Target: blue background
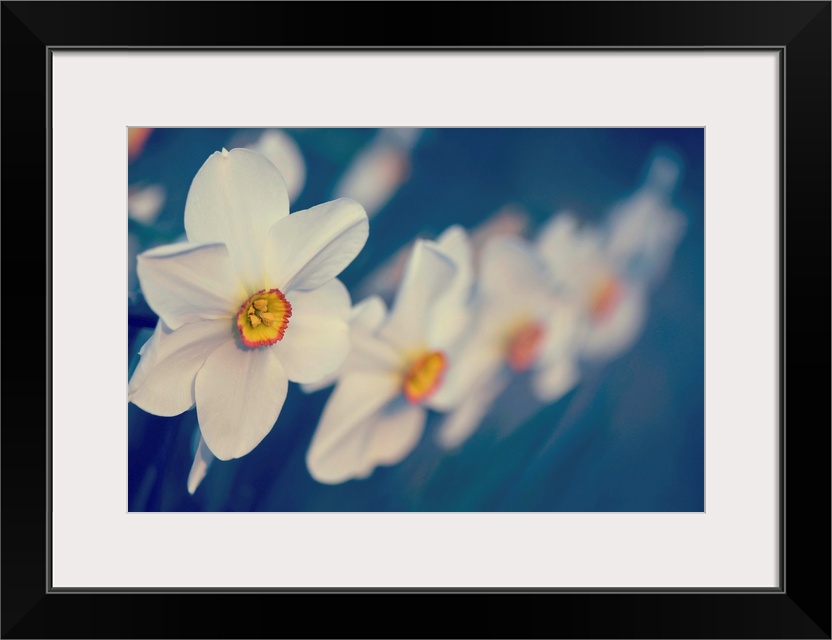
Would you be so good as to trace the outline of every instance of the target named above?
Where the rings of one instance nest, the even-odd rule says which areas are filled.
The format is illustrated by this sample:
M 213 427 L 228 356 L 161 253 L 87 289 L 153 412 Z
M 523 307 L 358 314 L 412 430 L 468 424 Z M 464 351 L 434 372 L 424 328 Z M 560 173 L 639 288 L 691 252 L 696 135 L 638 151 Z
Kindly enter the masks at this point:
M 455 453 L 446 453 L 432 441 L 438 418 L 432 415 L 419 447 L 398 466 L 377 469 L 369 479 L 333 486 L 316 483 L 305 470 L 304 455 L 329 391 L 306 395 L 293 383 L 275 428 L 253 452 L 238 460 L 214 463 L 195 495 L 188 495 L 185 482 L 192 462 L 196 416 L 193 410 L 171 419 L 153 416 L 128 403 L 128 508 L 137 511 L 703 511 L 704 502 L 704 129 L 505 129 L 427 129 L 411 153 L 409 178 L 371 221 L 369 239 L 363 251 L 341 276 L 357 302 L 356 288 L 363 278 L 417 236 L 435 236 L 455 222 L 471 229 L 508 203 L 522 207 L 531 216 L 530 236 L 556 211 L 569 208 L 585 221 L 600 223 L 611 206 L 640 186 L 650 160 L 659 149 L 676 157 L 683 171 L 672 201 L 688 223 L 668 272 L 651 294 L 646 326 L 636 344 L 612 361 L 584 369 L 582 383 L 558 402 L 545 406 L 534 400 L 525 377 L 517 377 L 468 442 Z M 141 155 L 129 165 L 129 184 L 162 184 L 167 192 L 166 204 L 153 226 L 130 220 L 131 243 L 141 250 L 176 240 L 182 235 L 184 205 L 191 180 L 207 157 L 241 134 L 241 129 L 154 129 Z M 306 183 L 292 210 L 310 207 L 333 198 L 333 187 L 353 159 L 377 132 L 370 129 L 287 129 L 305 155 Z M 139 289 L 131 289 L 128 343 L 131 370 L 155 320 L 143 306 Z M 260 130 L 242 131 L 253 140 Z M 133 253 L 127 270 L 136 271 Z

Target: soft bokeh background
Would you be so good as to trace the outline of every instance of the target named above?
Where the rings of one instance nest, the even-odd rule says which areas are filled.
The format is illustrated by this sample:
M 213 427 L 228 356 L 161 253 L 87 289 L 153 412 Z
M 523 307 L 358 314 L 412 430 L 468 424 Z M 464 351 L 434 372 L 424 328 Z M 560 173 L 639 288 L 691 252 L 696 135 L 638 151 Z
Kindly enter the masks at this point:
M 224 147 L 253 146 L 282 166 L 297 211 L 346 194 L 362 203 L 371 215 L 369 242 L 341 277 L 356 302 L 372 292 L 391 300 L 405 248 L 417 237 L 435 237 L 451 224 L 461 224 L 473 234 L 475 243 L 496 232 L 518 232 L 530 237 L 554 213 L 568 208 L 586 223 L 601 223 L 611 207 L 639 188 L 656 153 L 668 154 L 682 167 L 672 202 L 688 224 L 667 273 L 650 296 L 647 323 L 634 345 L 612 361 L 585 368 L 582 382 L 558 402 L 545 406 L 533 398 L 526 378 L 519 376 L 494 405 L 476 433 L 456 452 L 447 453 L 433 441 L 438 416 L 430 418 L 421 444 L 399 466 L 378 468 L 369 478 L 333 486 L 316 483 L 306 470 L 303 458 L 330 390 L 307 395 L 293 383 L 275 428 L 255 450 L 239 460 L 215 462 L 193 496 L 185 486 L 196 442 L 196 413 L 192 410 L 171 419 L 153 416 L 128 403 L 128 507 L 130 511 L 698 511 L 704 510 L 704 131 L 700 129 L 333 129 L 319 128 L 279 130 L 214 128 L 131 131 L 129 144 L 128 335 L 130 374 L 138 361 L 138 350 L 151 334 L 156 318 L 143 301 L 135 272 L 135 256 L 148 248 L 182 239 L 184 206 L 191 180 L 210 154 Z

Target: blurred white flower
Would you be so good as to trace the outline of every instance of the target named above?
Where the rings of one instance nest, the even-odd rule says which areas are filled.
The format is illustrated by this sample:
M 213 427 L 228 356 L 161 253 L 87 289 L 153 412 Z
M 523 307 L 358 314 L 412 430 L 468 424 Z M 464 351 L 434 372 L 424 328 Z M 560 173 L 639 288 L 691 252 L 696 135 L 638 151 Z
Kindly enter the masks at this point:
M 670 200 L 680 172 L 678 164 L 668 157 L 659 155 L 650 164 L 644 184 L 634 193 L 613 207 L 607 217 L 605 253 L 617 270 L 630 280 L 637 281 L 648 287 L 653 285 L 664 276 L 674 252 L 686 229 L 686 222 L 683 216 L 671 206 Z
M 471 242 L 475 258 L 475 262 L 479 262 L 479 256 L 483 248 L 492 238 L 500 236 L 523 236 L 530 222 L 528 212 L 521 206 L 517 204 L 506 204 L 478 225 L 471 230 Z
M 378 328 L 387 316 L 387 307 L 383 300 L 377 295 L 366 298 L 352 308 L 348 322 L 350 329 L 351 343 L 352 347 L 349 354 L 340 368 L 312 383 L 307 383 L 300 385 L 304 392 L 311 393 L 330 386 L 336 383 L 343 373 L 348 372 L 353 368 L 352 364 L 354 360 L 361 362 L 361 347 L 354 348 L 356 344 L 361 344 L 369 338 L 373 336 Z
M 470 230 L 470 239 L 471 251 L 476 262 L 483 246 L 493 237 L 504 235 L 521 235 L 529 224 L 529 217 L 527 212 L 517 205 L 505 205 L 478 225 Z M 360 298 L 376 295 L 389 299 L 395 292 L 401 280 L 405 265 L 412 248 L 412 242 L 399 250 L 360 281 L 355 290 Z
M 685 231 L 686 224 L 682 215 L 671 207 L 670 198 L 679 176 L 679 166 L 667 156 L 658 155 L 650 164 L 644 184 L 631 195 L 614 206 L 601 230 L 580 224 L 571 212 L 562 212 L 552 217 L 540 231 L 536 245 L 538 253 L 546 265 L 552 285 L 576 303 L 581 311 L 581 358 L 585 360 L 608 360 L 617 356 L 631 346 L 640 334 L 646 318 L 648 290 L 664 275 L 674 251 Z
M 447 398 L 455 400 L 462 399 L 460 405 L 445 418 L 437 434 L 439 443 L 448 448 L 457 447 L 470 437 L 495 398 L 507 386 L 513 374 L 532 370 L 532 386 L 536 396 L 544 402 L 553 402 L 577 385 L 579 377 L 575 360 L 578 342 L 578 309 L 566 299 L 551 290 L 545 267 L 529 244 L 521 238 L 512 236 L 496 236 L 484 245 L 482 252 L 474 306 L 472 312 L 476 319 L 465 340 L 454 354 L 456 365 L 450 372 L 445 387 Z M 439 406 L 444 398 L 439 396 Z
M 579 311 L 581 359 L 591 360 L 608 359 L 618 355 L 631 345 L 642 329 L 646 312 L 646 293 L 643 284 L 625 278 L 604 250 L 604 238 L 597 230 L 588 226 L 581 227 L 572 213 L 563 212 L 550 219 L 539 234 L 536 243 L 538 254 L 546 265 L 551 284 L 559 293 L 573 302 Z
M 156 184 L 149 185 L 138 185 L 131 187 L 128 192 L 128 216 L 132 219 L 143 224 L 150 225 L 155 222 L 165 203 L 167 195 L 164 187 Z
M 286 133 L 277 129 L 271 129 L 266 131 L 253 143 L 246 145 L 246 147 L 263 155 L 275 165 L 281 173 L 286 184 L 290 203 L 294 202 L 303 190 L 306 178 L 306 164 L 302 153 L 295 140 Z
M 337 384 L 327 403 L 307 453 L 307 468 L 317 481 L 333 484 L 369 476 L 377 466 L 397 464 L 415 448 L 423 432 L 428 409 L 437 408 L 437 399 L 443 398 L 444 382 L 454 365 L 447 355 L 465 330 L 469 319 L 467 305 L 470 295 L 472 276 L 470 248 L 466 234 L 460 227 L 451 227 L 436 242 L 420 240 L 416 242 L 406 266 L 405 274 L 391 311 L 388 315 L 379 297 L 371 297 L 355 307 L 351 322 L 352 349 L 337 377 Z
M 335 197 L 347 197 L 362 202 L 371 218 L 385 206 L 408 177 L 410 169 L 410 153 L 422 135 L 421 129 L 407 128 L 386 128 L 381 130 L 365 148 L 360 151 L 339 181 L 334 190 Z
M 202 166 L 191 185 L 185 208 L 187 242 L 156 248 L 138 256 L 138 274 L 145 299 L 160 318 L 153 337 L 140 350 L 141 358 L 128 386 L 128 400 L 150 413 L 162 416 L 178 415 L 195 405 L 201 434 L 211 454 L 224 461 L 249 453 L 271 431 L 285 400 L 288 381 L 313 382 L 340 367 L 349 350 L 348 319 L 350 308 L 349 292 L 336 277 L 364 246 L 368 233 L 368 221 L 362 206 L 348 200 L 336 200 L 290 215 L 286 184 L 272 163 L 253 151 L 237 149 L 214 153 Z

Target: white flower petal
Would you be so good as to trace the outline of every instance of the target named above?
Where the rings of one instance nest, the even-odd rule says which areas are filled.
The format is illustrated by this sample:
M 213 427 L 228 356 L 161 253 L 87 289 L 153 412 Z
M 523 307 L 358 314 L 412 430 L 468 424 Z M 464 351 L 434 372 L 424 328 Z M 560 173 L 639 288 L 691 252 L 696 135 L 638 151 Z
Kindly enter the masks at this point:
M 200 435 L 199 441 L 192 466 L 188 476 L 187 487 L 189 494 L 193 495 L 196 490 L 207 474 L 208 470 L 215 458 L 202 437 Z
M 539 254 L 546 259 L 556 260 L 561 256 L 568 253 L 578 229 L 578 220 L 572 212 L 565 211 L 558 213 L 550 218 L 539 231 L 535 243 L 535 247 Z
M 387 343 L 362 331 L 351 331 L 350 336 L 350 347 L 349 352 L 343 364 L 331 374 L 321 378 L 312 383 L 304 383 L 302 387 L 307 394 L 334 384 L 339 378 L 356 373 L 387 374 L 394 376 L 402 376 L 407 367 L 407 360 L 404 354 L 396 350 Z
M 532 389 L 539 400 L 549 403 L 556 401 L 576 386 L 580 379 L 580 372 L 572 359 L 566 358 L 546 367 L 536 370 L 532 378 Z
M 350 320 L 350 351 L 344 363 L 338 370 L 316 382 L 303 384 L 302 388 L 304 392 L 311 393 L 334 384 L 340 376 L 350 372 L 375 372 L 386 371 L 393 372 L 404 367 L 404 357 L 386 343 L 376 338 L 372 334 L 384 320 L 386 316 L 386 307 L 383 301 L 376 296 L 372 296 L 353 307 Z
M 570 212 L 563 212 L 552 217 L 541 230 L 535 245 L 538 255 L 546 266 L 551 283 L 554 287 L 571 292 L 580 291 L 588 287 L 596 270 L 603 267 L 604 263 L 602 252 L 602 237 L 595 229 L 588 227 L 580 227 L 576 218 Z
M 510 377 L 506 375 L 496 375 L 484 384 L 471 391 L 460 406 L 445 417 L 436 435 L 437 442 L 446 449 L 452 449 L 460 446 L 474 433 L 497 396 L 507 387 Z
M 130 401 L 129 397 L 132 392 L 139 388 L 158 360 L 159 345 L 163 332 L 169 335 L 172 331 L 160 318 L 157 323 L 153 333 L 147 341 L 143 344 L 139 350 L 140 359 L 130 378 L 128 386 L 128 402 Z
M 649 189 L 642 189 L 618 207 L 614 208 L 609 215 L 609 228 L 606 252 L 609 260 L 621 273 L 625 273 L 631 278 L 650 284 L 655 283 L 663 276 L 669 265 L 673 254 L 686 229 L 686 221 L 680 213 L 671 208 L 664 195 Z
M 640 333 L 646 318 L 647 303 L 644 293 L 638 288 L 628 287 L 623 294 L 621 299 L 614 311 L 608 318 L 591 322 L 586 332 L 582 347 L 582 356 L 588 360 L 601 360 L 615 357 L 631 346 Z
M 397 350 L 385 341 L 361 331 L 352 331 L 351 336 L 351 349 L 343 368 L 345 373 L 363 372 L 368 373 L 380 373 L 403 374 L 407 364 L 406 354 Z
M 311 383 L 301 383 L 300 385 L 303 392 L 309 394 L 326 388 L 334 384 L 339 379 L 341 372 L 341 368 L 335 372 L 329 375 L 323 377 Z
M 505 307 L 526 306 L 530 297 L 539 297 L 546 292 L 548 279 L 545 266 L 525 240 L 512 236 L 499 236 L 492 239 L 484 246 L 481 257 L 480 288 L 484 297 L 491 300 L 500 300 Z
M 413 247 L 415 241 L 401 247 L 381 264 L 375 268 L 360 281 L 355 290 L 360 298 L 372 295 L 379 295 L 386 299 L 392 297 L 400 283 L 404 270 Z
M 226 247 L 222 244 L 196 245 L 187 242 L 163 246 L 138 255 L 137 271 L 143 293 L 148 305 L 174 330 L 186 323 L 198 321 L 232 317 L 248 296 L 234 273 Z
M 350 318 L 350 325 L 351 329 L 363 331 L 367 333 L 375 333 L 387 317 L 387 308 L 383 300 L 377 294 L 366 298 L 361 302 L 354 306 Z
M 285 182 L 276 167 L 262 155 L 246 149 L 235 149 L 212 154 L 199 170 L 191 185 L 186 202 L 184 222 L 188 241 L 195 243 L 221 242 L 227 245 L 231 259 L 245 287 L 252 293 L 267 287 L 263 279 L 263 261 L 268 231 L 276 221 L 288 215 L 289 203 Z
M 195 401 L 194 382 L 197 373 L 211 354 L 224 344 L 234 344 L 233 326 L 229 320 L 214 320 L 187 324 L 174 331 L 160 322 L 150 340 L 143 346 L 141 359 L 128 385 L 128 400 L 149 413 L 161 416 L 175 416 L 192 407 Z
M 350 327 L 351 351 L 342 369 L 344 373 L 351 372 L 395 372 L 401 370 L 405 365 L 405 355 L 396 350 L 393 346 L 375 336 L 376 332 L 384 322 L 387 316 L 386 304 L 377 296 L 370 296 L 354 307 L 351 314 Z
M 379 336 L 393 344 L 406 349 L 424 348 L 427 337 L 427 321 L 432 305 L 438 300 L 453 279 L 456 269 L 452 261 L 432 242 L 419 240 L 415 244 L 406 266 L 404 274 L 392 309 L 385 324 L 379 331 Z
M 305 183 L 306 175 L 306 165 L 302 154 L 294 139 L 284 132 L 279 130 L 268 130 L 253 144 L 247 147 L 260 153 L 270 160 L 278 169 L 285 180 L 290 201 L 294 201 L 301 192 Z
M 311 383 L 302 383 L 303 392 L 311 393 L 329 386 L 337 382 L 339 378 L 355 373 L 388 374 L 400 377 L 406 369 L 407 361 L 404 355 L 394 349 L 388 344 L 363 332 L 351 332 L 350 337 L 350 347 L 349 352 L 343 364 L 334 372 Z
M 272 347 L 290 381 L 301 383 L 312 383 L 336 372 L 344 362 L 350 349 L 349 326 L 347 321 L 351 311 L 350 296 L 343 284 L 337 279 L 333 279 L 320 287 L 310 291 L 291 291 L 286 296 L 292 306 L 292 314 L 282 340 Z
M 428 341 L 434 349 L 448 349 L 457 341 L 468 326 L 471 318 L 468 305 L 474 280 L 473 257 L 470 241 L 462 227 L 456 225 L 447 229 L 437 240 L 438 248 L 451 259 L 456 268 L 455 274 L 447 289 L 432 306 L 428 323 Z
M 300 309 L 304 315 L 312 315 L 333 316 L 346 323 L 350 321 L 353 311 L 350 294 L 344 284 L 339 279 L 334 278 L 317 288 L 310 290 L 294 290 L 288 293 L 287 298 L 291 301 L 293 312 L 292 321 L 294 317 L 294 309 Z
M 477 324 L 474 331 L 461 348 L 451 351 L 448 355 L 448 367 L 440 387 L 427 403 L 430 408 L 440 412 L 447 412 L 460 405 L 471 392 L 495 376 L 505 363 L 505 349 L 496 326 L 486 321 Z
M 362 456 L 363 469 L 357 472 L 362 477 L 369 476 L 377 466 L 388 466 L 396 464 L 413 451 L 421 439 L 427 416 L 425 409 L 417 405 L 411 405 L 403 398 L 398 398 L 384 406 L 375 416 L 366 439 Z
M 339 199 L 302 211 L 298 211 L 279 221 L 269 229 L 267 251 L 265 265 L 267 280 L 285 293 L 293 289 L 311 290 L 318 287 L 335 277 L 353 260 L 363 247 L 368 237 L 368 219 L 363 207 L 352 200 Z
M 332 393 L 323 412 L 306 456 L 307 467 L 312 477 L 320 482 L 335 484 L 360 476 L 366 466 L 363 459 L 370 427 L 377 413 L 394 398 L 401 394 L 401 379 L 394 375 L 358 373 L 342 377 Z
M 581 322 L 582 318 L 581 307 L 577 304 L 562 298 L 553 298 L 542 318 L 544 325 L 544 332 L 537 362 L 542 365 L 554 362 L 568 356 L 576 351 L 583 335 Z
M 401 372 L 406 364 L 406 355 L 397 350 L 389 343 L 379 338 L 375 334 L 387 318 L 387 311 L 385 303 L 377 296 L 371 296 L 358 305 L 354 307 L 350 321 L 351 350 L 343 368 L 344 372 L 383 372 L 390 373 Z
M 274 426 L 286 397 L 288 385 L 287 377 L 273 349 L 269 348 L 248 349 L 233 341 L 221 346 L 209 357 L 196 377 L 195 389 L 198 419 L 203 438 L 213 454 L 220 460 L 227 460 L 244 456 L 256 447 Z

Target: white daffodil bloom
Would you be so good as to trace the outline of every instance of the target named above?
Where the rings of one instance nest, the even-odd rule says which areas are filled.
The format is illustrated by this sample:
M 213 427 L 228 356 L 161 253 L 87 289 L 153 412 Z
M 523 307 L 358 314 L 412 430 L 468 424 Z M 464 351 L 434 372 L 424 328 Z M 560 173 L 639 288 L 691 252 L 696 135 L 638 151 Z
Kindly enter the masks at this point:
M 683 216 L 671 206 L 670 199 L 679 176 L 679 167 L 672 159 L 658 155 L 651 163 L 644 183 L 636 192 L 613 207 L 607 217 L 605 236 L 606 240 L 604 250 L 608 260 L 629 280 L 639 282 L 648 287 L 652 286 L 664 276 L 674 252 L 686 230 L 686 222 Z
M 348 320 L 352 344 L 358 343 L 371 337 L 386 317 L 388 312 L 385 302 L 378 295 L 374 295 L 353 306 Z M 304 392 L 311 393 L 331 386 L 336 383 L 343 373 L 351 370 L 353 360 L 361 358 L 360 349 L 356 350 L 351 349 L 350 353 L 340 368 L 329 375 L 324 377 L 313 383 L 302 384 L 301 387 Z
M 278 170 L 263 156 L 246 149 L 213 153 L 199 170 L 191 185 L 185 208 L 186 242 L 153 249 L 139 255 L 137 272 L 145 298 L 160 319 L 153 336 L 141 349 L 141 359 L 129 383 L 128 400 L 150 413 L 162 416 L 178 415 L 195 405 L 202 438 L 213 456 L 223 461 L 248 454 L 272 429 L 284 403 L 288 382 L 309 383 L 338 370 L 349 352 L 350 295 L 336 276 L 352 261 L 366 242 L 369 222 L 362 206 L 344 198 L 289 215 L 288 191 Z
M 581 333 L 580 356 L 586 360 L 602 360 L 614 357 L 630 346 L 640 333 L 646 316 L 646 291 L 642 283 L 625 278 L 604 250 L 604 237 L 594 228 L 580 226 L 573 214 L 565 212 L 552 217 L 537 237 L 537 252 L 546 265 L 552 286 L 576 305 L 580 315 Z
M 445 408 L 454 402 L 444 389 L 444 383 L 454 364 L 447 356 L 468 325 L 467 305 L 471 286 L 470 248 L 467 237 L 460 227 L 452 227 L 436 242 L 420 240 L 416 242 L 405 269 L 405 273 L 392 308 L 388 315 L 380 298 L 370 297 L 355 308 L 351 323 L 352 349 L 337 378 L 337 383 L 323 412 L 306 457 L 308 471 L 317 481 L 333 484 L 369 476 L 377 466 L 397 464 L 414 449 L 421 438 L 429 409 Z
M 682 215 L 670 206 L 670 197 L 679 177 L 679 166 L 667 156 L 657 155 L 650 164 L 644 184 L 631 195 L 612 207 L 602 231 L 580 225 L 572 213 L 562 212 L 552 217 L 538 235 L 537 251 L 546 264 L 552 284 L 576 303 L 581 310 L 582 334 L 581 357 L 585 360 L 610 360 L 631 346 L 641 333 L 647 314 L 647 297 L 650 289 L 664 275 L 674 251 L 685 231 L 686 224 Z
M 457 447 L 470 437 L 495 398 L 509 383 L 513 374 L 532 370 L 532 386 L 537 397 L 546 402 L 553 402 L 573 388 L 580 378 L 575 362 L 578 325 L 577 308 L 551 290 L 545 267 L 529 244 L 521 238 L 512 236 L 498 236 L 486 243 L 481 254 L 478 284 L 473 311 L 476 320 L 465 341 L 454 355 L 456 365 L 449 373 L 445 388 L 448 398 L 463 400 L 444 420 L 437 434 L 439 443 L 448 448 Z
M 685 223 L 681 215 L 667 204 L 667 180 L 660 181 L 664 191 L 656 187 L 657 182 L 648 179 L 646 186 L 612 209 L 605 233 L 580 225 L 571 213 L 560 213 L 549 221 L 538 236 L 537 250 L 547 266 L 553 285 L 576 302 L 581 310 L 583 328 L 581 351 L 582 358 L 588 360 L 607 360 L 617 356 L 632 345 L 642 330 L 646 317 L 648 291 L 665 271 L 675 248 L 684 233 Z M 666 179 L 669 168 L 662 164 L 662 174 Z
M 467 304 L 473 282 L 472 245 L 468 236 L 462 227 L 455 225 L 445 230 L 432 244 L 454 263 L 455 275 L 447 291 L 434 304 L 432 322 L 443 323 L 443 331 L 446 345 L 457 345 L 462 333 L 470 321 L 470 311 Z M 361 341 L 373 336 L 376 331 L 387 317 L 387 307 L 380 295 L 371 295 L 353 307 L 349 321 L 351 334 L 355 336 L 353 341 Z M 340 370 L 314 383 L 301 385 L 304 391 L 310 393 L 330 386 L 336 382 L 343 372 L 351 371 L 352 352 Z M 402 269 L 403 273 L 416 244 L 425 240 L 416 240 L 413 245 L 406 248 L 407 254 Z M 355 357 L 361 359 L 360 352 L 356 352 Z

